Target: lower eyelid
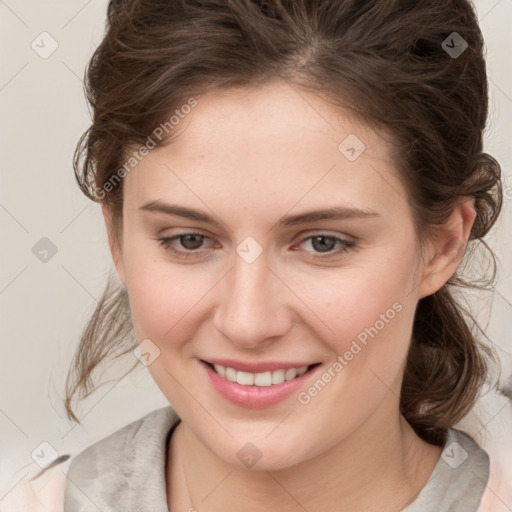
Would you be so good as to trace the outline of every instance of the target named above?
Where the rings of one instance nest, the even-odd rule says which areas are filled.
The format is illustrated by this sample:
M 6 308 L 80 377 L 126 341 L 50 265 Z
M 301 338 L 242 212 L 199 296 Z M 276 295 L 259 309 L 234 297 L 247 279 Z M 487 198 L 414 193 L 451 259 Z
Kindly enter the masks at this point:
M 323 237 L 333 239 L 338 243 L 338 247 L 324 253 L 312 251 L 303 251 L 312 254 L 318 258 L 334 256 L 354 248 L 355 242 L 328 234 L 320 233 L 319 234 L 309 235 L 304 237 L 295 245 L 297 246 L 316 237 L 325 236 Z M 202 236 L 204 241 L 213 239 L 201 233 L 190 232 L 168 237 L 163 237 L 155 239 L 167 250 L 173 253 L 177 254 L 194 256 L 210 248 L 186 249 L 187 248 L 176 249 L 171 247 L 172 242 L 179 241 L 180 238 L 190 235 Z

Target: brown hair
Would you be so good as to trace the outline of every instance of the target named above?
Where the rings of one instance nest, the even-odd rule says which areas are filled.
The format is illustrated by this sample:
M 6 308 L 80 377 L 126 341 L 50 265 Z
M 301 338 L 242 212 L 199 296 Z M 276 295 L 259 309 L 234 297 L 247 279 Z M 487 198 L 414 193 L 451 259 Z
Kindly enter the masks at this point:
M 458 423 L 474 405 L 491 367 L 485 357 L 495 358 L 491 348 L 478 339 L 475 328 L 485 335 L 467 309 L 455 297 L 455 289 L 467 286 L 483 288 L 491 286 L 496 274 L 496 257 L 482 239 L 495 223 L 503 204 L 499 164 L 483 150 L 483 134 L 488 114 L 488 91 L 482 36 L 474 9 L 468 0 L 129 0 L 110 1 L 106 32 L 86 71 L 86 93 L 93 112 L 92 126 L 84 133 L 76 149 L 74 164 L 79 187 L 91 200 L 108 202 L 114 214 L 108 230 L 116 244 L 122 239 L 123 179 L 112 185 L 112 178 L 134 154 L 133 150 L 152 141 L 158 145 L 170 143 L 174 135 L 170 129 L 160 141 L 154 135 L 156 126 L 169 125 L 169 115 L 208 89 L 255 85 L 279 78 L 312 91 L 334 104 L 353 110 L 365 123 L 390 135 L 393 140 L 393 160 L 409 195 L 420 244 L 436 232 L 462 197 L 475 198 L 476 216 L 463 263 L 447 283 L 437 292 L 418 301 L 400 400 L 400 410 L 420 437 L 436 445 L 444 442 L 446 428 Z M 79 422 L 69 403 L 80 390 L 82 400 L 92 392 L 91 373 L 104 361 L 130 352 L 136 347 L 126 290 L 111 278 L 84 332 L 66 383 L 66 408 L 69 417 Z M 490 252 L 493 269 L 491 278 L 467 282 L 461 276 L 478 242 Z M 456 43 L 467 42 L 467 48 L 459 56 L 450 53 Z

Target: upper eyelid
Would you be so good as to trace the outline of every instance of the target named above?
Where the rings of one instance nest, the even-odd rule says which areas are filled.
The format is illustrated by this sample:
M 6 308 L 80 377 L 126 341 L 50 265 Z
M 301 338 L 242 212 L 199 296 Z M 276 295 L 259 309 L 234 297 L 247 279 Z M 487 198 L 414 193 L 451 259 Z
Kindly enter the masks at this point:
M 330 237 L 348 241 L 356 241 L 358 237 L 351 235 L 338 234 L 330 232 L 329 230 L 309 230 L 295 236 L 294 239 L 303 239 L 314 236 L 323 236 Z M 199 230 L 197 231 L 190 231 L 169 235 L 163 235 L 158 238 L 177 239 L 189 235 L 199 235 L 209 239 L 213 239 L 213 237 Z
M 323 230 L 319 228 L 313 229 L 306 230 L 298 234 L 293 237 L 294 239 L 299 238 L 304 238 L 310 236 L 319 236 L 323 235 L 335 238 L 345 239 L 348 241 L 357 241 L 359 237 L 345 233 L 339 233 L 326 229 Z M 182 236 L 191 235 L 200 235 L 211 239 L 216 238 L 206 231 L 202 230 L 199 228 L 191 228 L 190 231 L 184 231 L 176 234 L 164 235 L 160 236 L 160 238 L 177 238 Z
M 351 252 L 357 252 L 359 249 L 359 239 L 351 240 L 343 237 L 346 235 L 336 236 L 324 231 L 320 231 L 315 234 L 310 233 L 301 233 L 298 242 L 302 244 L 317 236 L 323 236 L 334 239 L 337 243 L 338 247 L 325 252 L 319 252 L 306 250 L 300 251 L 304 256 L 312 261 L 320 261 L 327 262 L 331 261 L 335 258 L 340 258 Z M 180 258 L 186 260 L 190 258 L 202 258 L 204 254 L 216 249 L 215 247 L 199 248 L 195 249 L 179 248 L 174 248 L 171 244 L 180 238 L 189 235 L 199 235 L 212 240 L 212 238 L 199 232 L 189 231 L 170 236 L 155 238 L 159 243 L 167 251 L 174 254 L 175 258 Z M 296 252 L 297 248 L 294 247 L 291 249 Z
M 343 235 L 330 233 L 329 231 L 315 230 L 309 230 L 294 237 L 295 243 L 299 242 L 302 243 L 316 236 L 324 236 L 327 238 L 332 238 L 346 245 L 355 245 L 358 239 L 354 236 Z M 213 241 L 213 238 L 199 231 L 189 231 L 171 235 L 159 237 L 159 240 L 176 241 L 183 237 L 190 235 L 197 235 L 202 236 L 206 239 Z M 198 252 L 202 249 L 192 250 L 184 248 L 182 252 Z

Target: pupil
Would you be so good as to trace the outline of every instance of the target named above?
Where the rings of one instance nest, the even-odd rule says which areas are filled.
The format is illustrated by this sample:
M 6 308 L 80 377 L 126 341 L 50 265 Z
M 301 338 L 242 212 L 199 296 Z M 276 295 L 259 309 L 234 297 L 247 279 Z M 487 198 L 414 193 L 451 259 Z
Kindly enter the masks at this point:
M 312 240 L 314 248 L 319 250 L 321 252 L 327 252 L 333 249 L 334 239 L 332 239 L 332 237 L 321 236 L 317 236 L 312 239 Z M 315 243 L 318 239 L 324 241 L 316 247 L 315 248 Z M 331 242 L 326 244 L 325 244 L 325 240 L 329 240 Z
M 183 246 L 188 249 L 196 249 L 200 247 L 203 239 L 203 235 L 186 235 L 182 237 L 183 241 Z M 195 237 L 197 240 L 195 246 L 193 241 L 192 243 L 192 247 L 191 247 L 187 245 L 187 241 L 193 240 Z

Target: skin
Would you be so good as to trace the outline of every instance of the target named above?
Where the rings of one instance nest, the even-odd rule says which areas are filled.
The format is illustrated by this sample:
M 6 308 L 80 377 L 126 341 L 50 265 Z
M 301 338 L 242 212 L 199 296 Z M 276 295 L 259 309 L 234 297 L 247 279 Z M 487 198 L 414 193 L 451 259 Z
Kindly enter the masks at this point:
M 389 138 L 366 127 L 350 112 L 333 106 L 311 93 L 278 81 L 256 88 L 211 91 L 198 99 L 198 104 L 181 123 L 176 141 L 165 147 L 153 149 L 124 180 L 123 229 L 120 243 L 108 236 L 117 271 L 128 292 L 137 340 L 151 339 L 161 353 L 147 368 L 182 420 L 171 437 L 166 478 L 170 510 L 177 511 L 336 510 L 397 511 L 411 503 L 425 485 L 440 456 L 441 448 L 422 441 L 400 414 L 398 400 L 417 300 L 435 292 L 449 279 L 461 261 L 475 213 L 471 199 L 461 203 L 422 253 L 416 241 L 411 208 L 390 156 Z M 266 409 L 250 409 L 229 403 L 212 387 L 197 359 L 222 357 L 251 361 L 320 361 L 327 370 L 367 326 L 371 326 L 397 302 L 403 307 L 306 406 L 294 395 Z M 341 206 L 375 210 L 379 216 L 314 222 L 286 227 L 276 225 L 280 217 L 332 206 Z M 143 211 L 140 207 L 154 200 L 195 208 L 215 217 L 221 227 L 162 213 Z M 176 257 L 154 239 L 192 232 L 207 235 L 203 242 L 177 238 L 170 245 L 183 252 L 195 252 L 191 258 Z M 337 149 L 348 134 L 356 134 L 367 149 L 353 162 Z M 264 250 L 254 262 L 248 264 L 235 250 L 250 235 Z M 340 246 L 329 239 L 325 251 L 309 237 L 323 234 L 356 242 L 356 247 L 335 255 Z M 251 469 L 238 460 L 237 453 L 249 440 L 263 454 Z M 110 227 L 110 210 L 103 206 L 106 225 Z

